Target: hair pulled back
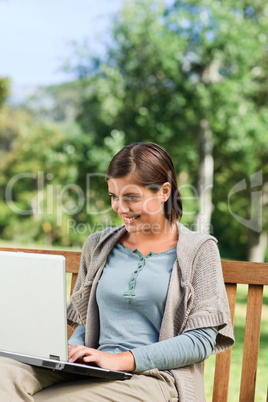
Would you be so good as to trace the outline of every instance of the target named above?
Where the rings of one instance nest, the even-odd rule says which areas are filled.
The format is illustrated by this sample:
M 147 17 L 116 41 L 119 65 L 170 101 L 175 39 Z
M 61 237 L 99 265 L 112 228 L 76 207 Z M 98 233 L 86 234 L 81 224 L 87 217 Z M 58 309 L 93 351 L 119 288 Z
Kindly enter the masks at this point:
M 157 192 L 165 182 L 169 182 L 171 186 L 171 193 L 169 199 L 165 202 L 164 209 L 165 216 L 170 222 L 181 218 L 182 214 L 182 204 L 181 195 L 178 188 L 174 166 L 172 161 L 167 151 L 157 144 L 149 142 L 139 142 L 130 144 L 121 149 L 112 159 L 108 167 L 106 175 L 106 180 L 113 178 L 121 178 L 130 174 L 131 174 L 135 183 L 148 188 L 153 192 Z

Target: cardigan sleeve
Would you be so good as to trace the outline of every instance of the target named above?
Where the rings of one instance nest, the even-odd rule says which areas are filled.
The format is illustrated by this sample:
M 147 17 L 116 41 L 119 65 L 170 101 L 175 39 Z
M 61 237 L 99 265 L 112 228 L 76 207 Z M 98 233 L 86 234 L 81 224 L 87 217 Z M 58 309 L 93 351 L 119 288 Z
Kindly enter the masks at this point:
M 218 334 L 216 340 L 216 344 L 213 351 L 214 353 L 222 351 L 233 345 L 234 341 L 233 329 L 231 319 L 228 300 L 224 283 L 220 257 L 217 245 L 214 240 L 210 239 L 201 245 L 197 253 L 194 261 L 191 281 L 192 285 L 189 300 L 189 313 L 184 332 L 198 328 L 213 327 L 218 327 Z
M 82 320 L 77 311 L 77 307 L 75 301 L 81 299 L 82 301 L 82 294 L 84 286 L 86 281 L 88 270 L 91 255 L 92 251 L 92 245 L 93 235 L 90 235 L 84 243 L 81 255 L 80 265 L 77 279 L 74 288 L 73 293 L 67 306 L 67 322 L 71 327 L 75 328 L 79 325 L 83 324 Z

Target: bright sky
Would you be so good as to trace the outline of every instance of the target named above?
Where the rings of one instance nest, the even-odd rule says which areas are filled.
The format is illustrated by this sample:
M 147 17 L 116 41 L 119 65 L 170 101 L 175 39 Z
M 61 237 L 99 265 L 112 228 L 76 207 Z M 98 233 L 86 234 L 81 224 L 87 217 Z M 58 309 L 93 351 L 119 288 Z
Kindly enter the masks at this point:
M 81 41 L 84 37 L 89 38 L 93 46 L 98 46 L 98 41 L 102 42 L 107 34 L 109 23 L 112 17 L 121 7 L 123 0 L 0 0 L 0 76 L 10 76 L 15 84 L 20 86 L 37 85 L 45 85 L 67 81 L 71 77 L 60 70 L 63 63 L 73 51 L 69 43 L 74 40 Z

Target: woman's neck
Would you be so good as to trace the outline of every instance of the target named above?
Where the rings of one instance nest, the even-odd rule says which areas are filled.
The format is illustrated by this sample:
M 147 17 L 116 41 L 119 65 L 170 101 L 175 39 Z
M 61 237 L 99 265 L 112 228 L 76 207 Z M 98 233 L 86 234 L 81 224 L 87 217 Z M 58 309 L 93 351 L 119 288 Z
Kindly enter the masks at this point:
M 171 223 L 167 221 L 166 225 L 162 229 L 157 232 L 153 233 L 139 232 L 132 233 L 126 232 L 119 241 L 124 246 L 133 250 L 137 248 L 145 257 L 150 251 L 157 253 L 161 252 L 166 251 L 176 246 L 178 239 L 178 229 L 176 223 Z

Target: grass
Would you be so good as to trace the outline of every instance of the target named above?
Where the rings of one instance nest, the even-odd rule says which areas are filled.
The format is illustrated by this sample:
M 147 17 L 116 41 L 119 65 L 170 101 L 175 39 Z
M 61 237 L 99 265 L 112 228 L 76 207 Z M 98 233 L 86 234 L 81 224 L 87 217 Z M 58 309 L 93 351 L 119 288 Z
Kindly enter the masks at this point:
M 236 341 L 233 347 L 232 354 L 228 402 L 235 402 L 239 401 L 239 393 L 241 374 L 244 337 L 247 294 L 247 285 L 239 285 L 237 289 L 236 308 L 234 330 Z M 268 288 L 265 287 L 264 292 L 261 329 L 259 354 L 258 361 L 257 379 L 256 384 L 255 402 L 263 402 L 266 400 L 267 388 L 268 356 Z M 206 362 L 205 369 L 205 382 L 206 398 L 207 402 L 212 401 L 213 382 L 214 376 L 215 356 L 211 356 Z

